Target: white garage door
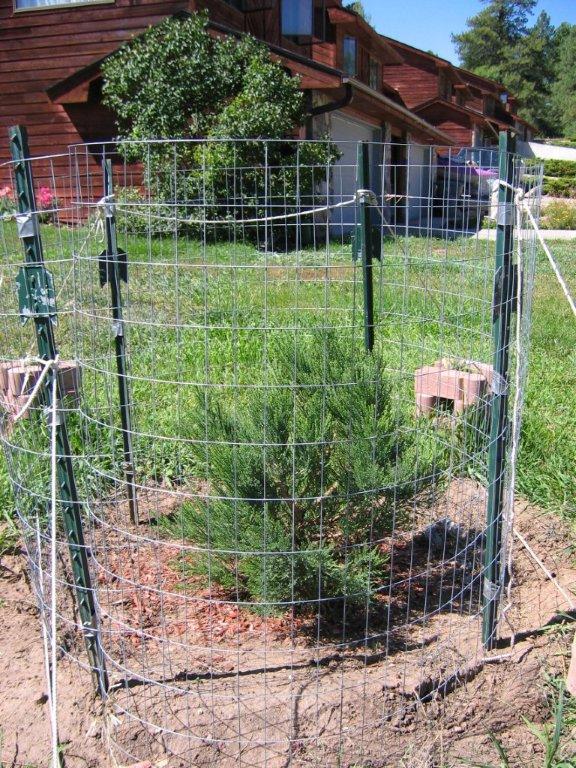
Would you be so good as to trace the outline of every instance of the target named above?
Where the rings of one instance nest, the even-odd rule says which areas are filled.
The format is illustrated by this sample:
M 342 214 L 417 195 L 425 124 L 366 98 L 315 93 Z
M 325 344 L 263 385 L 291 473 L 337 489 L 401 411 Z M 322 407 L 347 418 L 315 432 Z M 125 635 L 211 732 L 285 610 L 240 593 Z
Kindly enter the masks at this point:
M 356 192 L 356 178 L 358 143 L 362 141 L 380 141 L 381 132 L 376 127 L 349 117 L 341 112 L 334 112 L 331 118 L 331 138 L 338 145 L 342 155 L 333 171 L 331 189 L 332 202 L 338 202 L 350 198 Z M 355 211 L 353 207 L 346 207 L 332 212 L 331 221 L 333 225 L 333 234 L 337 235 L 338 229 L 348 229 L 355 223 Z

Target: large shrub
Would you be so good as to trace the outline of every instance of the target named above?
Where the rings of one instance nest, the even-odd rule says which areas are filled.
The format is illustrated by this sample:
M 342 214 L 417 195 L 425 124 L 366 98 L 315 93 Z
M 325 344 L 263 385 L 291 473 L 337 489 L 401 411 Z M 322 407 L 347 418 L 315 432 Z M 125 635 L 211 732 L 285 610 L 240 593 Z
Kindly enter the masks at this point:
M 576 197 L 576 177 L 549 177 L 545 176 L 543 183 L 543 194 L 555 197 L 564 197 L 568 198 L 572 197 Z
M 576 230 L 576 203 L 565 201 L 553 201 L 546 206 L 543 212 L 543 217 L 541 223 L 542 228 L 553 230 Z
M 544 161 L 544 172 L 546 176 L 553 177 L 565 177 L 576 178 L 576 161 L 552 159 L 548 159 Z
M 429 422 L 414 423 L 412 413 L 399 405 L 399 394 L 379 357 L 353 351 L 350 343 L 331 332 L 302 334 L 296 339 L 284 333 L 270 338 L 267 386 L 248 387 L 230 400 L 208 388 L 196 390 L 196 424 L 194 449 L 199 475 L 206 483 L 208 498 L 185 504 L 176 520 L 169 524 L 170 532 L 196 544 L 199 550 L 186 564 L 206 574 L 212 582 L 238 590 L 245 599 L 271 610 L 294 601 L 302 607 L 321 600 L 326 610 L 346 597 L 348 604 L 366 603 L 382 579 L 384 558 L 378 543 L 401 521 L 402 501 L 433 480 L 445 466 L 447 451 L 431 434 Z
M 147 197 L 170 204 L 181 225 L 206 234 L 205 226 L 196 222 L 219 220 L 233 222 L 281 212 L 286 213 L 311 204 L 314 193 L 326 176 L 326 168 L 338 155 L 330 141 L 297 145 L 287 141 L 306 119 L 305 99 L 298 80 L 270 59 L 268 48 L 251 37 L 223 38 L 210 36 L 206 13 L 168 19 L 125 45 L 103 64 L 105 103 L 116 112 L 124 154 L 131 160 L 143 163 Z M 192 138 L 204 140 L 199 143 L 151 143 L 146 140 Z M 209 235 L 228 234 L 222 225 Z M 248 234 L 260 236 L 257 228 L 251 227 Z

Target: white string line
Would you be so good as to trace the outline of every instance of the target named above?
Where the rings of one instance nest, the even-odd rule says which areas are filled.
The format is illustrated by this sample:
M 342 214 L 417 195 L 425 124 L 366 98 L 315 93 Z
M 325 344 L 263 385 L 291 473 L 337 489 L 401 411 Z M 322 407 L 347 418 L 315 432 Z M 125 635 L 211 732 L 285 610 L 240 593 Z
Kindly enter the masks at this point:
M 548 259 L 554 273 L 558 281 L 575 317 L 576 317 L 576 303 L 573 298 L 562 274 L 550 250 L 545 241 L 540 228 L 526 201 L 527 197 L 537 192 L 537 187 L 527 193 L 520 187 L 515 187 L 507 182 L 501 180 L 500 185 L 515 192 L 515 199 L 514 204 L 521 207 L 526 213 L 533 229 Z
M 522 190 L 516 190 L 515 219 L 517 233 L 516 242 L 517 249 L 516 260 L 517 271 L 516 280 L 515 313 L 516 317 L 515 334 L 515 350 L 516 354 L 514 378 L 514 399 L 512 415 L 511 446 L 509 459 L 510 471 L 508 486 L 508 495 L 506 507 L 504 511 L 504 520 L 507 525 L 505 544 L 507 551 L 506 563 L 508 572 L 508 579 L 506 591 L 507 603 L 502 609 L 502 621 L 513 605 L 512 591 L 514 583 L 513 574 L 513 544 L 510 538 L 510 533 L 514 530 L 515 512 L 516 466 L 520 441 L 521 394 L 522 358 L 523 353 L 522 336 L 522 295 L 523 273 L 523 259 L 522 240 L 520 236 L 523 223 L 523 214 L 526 203 L 518 204 Z
M 521 295 L 522 255 L 520 234 L 522 226 L 522 212 L 525 212 L 539 241 L 547 256 L 554 273 L 575 316 L 576 316 L 576 306 L 561 272 L 555 261 L 553 256 L 544 239 L 539 226 L 526 200 L 529 195 L 536 193 L 537 187 L 526 194 L 521 187 L 515 187 L 504 181 L 500 181 L 502 186 L 515 192 L 516 224 L 518 231 L 518 266 L 516 320 L 516 352 L 515 395 L 513 414 L 513 433 L 511 449 L 510 468 L 511 477 L 509 485 L 509 528 L 520 542 L 529 555 L 568 603 L 571 609 L 576 608 L 576 599 L 566 591 L 550 571 L 525 538 L 514 526 L 515 511 L 514 506 L 514 496 L 516 473 L 516 467 L 520 436 L 519 429 L 521 358 Z M 508 590 L 508 604 L 503 610 L 504 615 L 512 604 L 510 592 L 512 584 L 510 579 Z M 512 549 L 510 546 L 508 561 L 509 569 L 512 563 Z
M 50 548 L 51 557 L 50 568 L 51 583 L 50 588 L 50 606 L 51 638 L 50 659 L 46 673 L 50 682 L 49 707 L 50 711 L 52 754 L 52 768 L 57 768 L 60 764 L 58 732 L 57 683 L 57 591 L 56 577 L 57 557 L 57 474 L 57 416 L 58 408 L 57 404 L 58 370 L 59 356 L 54 359 L 44 360 L 37 358 L 28 358 L 26 363 L 35 363 L 43 365 L 43 369 L 25 404 L 14 418 L 15 422 L 22 418 L 32 406 L 49 372 L 53 371 L 50 411 L 51 415 L 50 426 L 51 437 L 50 460 L 51 475 L 50 518 L 51 543 Z M 45 661 L 48 661 L 46 652 Z
M 50 595 L 51 611 L 51 671 L 52 679 L 51 718 L 53 722 L 52 757 L 53 764 L 52 768 L 56 768 L 60 765 L 58 735 L 57 684 L 57 594 L 56 574 L 57 562 L 57 428 L 58 420 L 57 416 L 58 408 L 57 404 L 58 386 L 58 357 L 46 365 L 46 371 L 49 367 L 53 372 L 51 411 L 51 559 L 51 591 Z
M 25 404 L 14 417 L 14 423 L 20 420 L 29 410 L 32 406 L 47 376 L 51 369 L 57 368 L 59 357 L 54 360 L 46 360 L 36 357 L 27 357 L 23 362 L 24 366 L 35 364 L 44 367 L 30 394 Z M 26 387 L 26 382 L 29 377 L 29 372 L 21 389 L 21 394 L 23 394 Z
M 576 600 L 574 596 L 567 592 L 565 588 L 560 583 L 557 578 L 553 575 L 522 534 L 515 528 L 513 532 L 517 538 L 533 560 L 538 565 L 545 575 L 569 604 L 571 610 L 576 609 Z
M 58 734 L 57 709 L 55 704 L 56 692 L 51 673 L 51 653 L 49 649 L 49 641 L 45 618 L 46 603 L 44 597 L 44 572 L 41 561 L 42 556 L 41 551 L 41 543 L 40 524 L 38 514 L 36 517 L 36 544 L 38 556 L 39 599 L 40 601 L 41 625 L 44 663 L 46 678 L 51 735 L 52 757 L 53 766 L 58 766 L 58 763 L 54 763 L 55 750 L 58 751 L 59 738 Z
M 526 212 L 541 245 L 548 258 L 550 264 L 574 315 L 576 318 L 576 303 L 556 262 L 551 251 L 546 243 L 539 227 L 533 215 L 528 206 L 524 204 Z
M 154 214 L 150 212 L 150 204 L 145 203 L 139 204 L 133 204 L 115 203 L 115 208 L 129 211 L 134 214 L 153 219 L 184 224 L 192 224 L 201 226 L 226 224 L 231 225 L 241 225 L 264 224 L 277 221 L 284 221 L 318 214 L 347 207 L 358 203 L 362 197 L 370 195 L 368 190 L 358 190 L 355 196 L 342 202 L 331 204 L 289 214 L 282 214 L 260 218 L 240 219 L 211 219 L 213 220 L 185 218 L 177 216 Z M 110 204 L 109 196 L 94 203 L 81 203 L 87 207 L 107 208 Z M 209 203 L 204 203 L 194 207 L 202 208 L 211 207 Z M 143 212 L 135 210 L 140 207 L 146 208 Z M 158 203 L 158 208 L 166 205 Z M 258 207 L 257 202 L 253 206 Z

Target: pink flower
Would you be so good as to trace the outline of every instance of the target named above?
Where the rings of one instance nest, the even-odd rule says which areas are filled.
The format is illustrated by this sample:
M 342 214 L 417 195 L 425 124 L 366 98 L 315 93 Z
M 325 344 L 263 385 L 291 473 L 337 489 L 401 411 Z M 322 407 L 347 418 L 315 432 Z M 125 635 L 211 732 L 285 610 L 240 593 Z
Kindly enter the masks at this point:
M 12 191 L 11 187 L 7 185 L 8 186 L 0 187 L 0 198 L 7 198 L 11 199 L 12 197 Z
M 42 209 L 50 208 L 53 203 L 55 198 L 50 188 L 44 186 L 39 188 L 38 193 L 38 201 Z

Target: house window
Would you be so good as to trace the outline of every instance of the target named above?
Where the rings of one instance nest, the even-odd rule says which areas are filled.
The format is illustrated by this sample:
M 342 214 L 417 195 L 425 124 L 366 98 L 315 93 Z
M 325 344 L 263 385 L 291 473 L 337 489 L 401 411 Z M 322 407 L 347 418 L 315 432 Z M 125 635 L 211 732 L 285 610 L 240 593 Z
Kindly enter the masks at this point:
M 357 73 L 357 41 L 355 37 L 345 36 L 343 43 L 343 69 L 345 73 L 351 76 L 355 76 Z
M 108 2 L 114 2 L 114 0 L 14 0 L 14 6 L 15 10 L 42 9 L 48 9 L 60 6 L 69 6 L 95 4 L 100 4 Z
M 376 90 L 380 90 L 381 85 L 380 66 L 379 62 L 371 57 L 370 56 L 369 63 L 369 84 L 372 89 Z
M 282 35 L 287 36 L 311 36 L 313 33 L 314 11 L 314 4 L 313 0 L 282 0 L 281 17 L 282 31 Z
M 439 94 L 440 98 L 447 100 L 451 100 L 452 90 L 452 85 L 448 76 L 445 71 L 440 71 L 438 80 Z
M 58 6 L 74 5 L 97 4 L 101 4 L 102 2 L 113 1 L 111 0 L 14 0 L 14 4 L 15 10 L 40 9 L 45 8 L 47 9 Z

